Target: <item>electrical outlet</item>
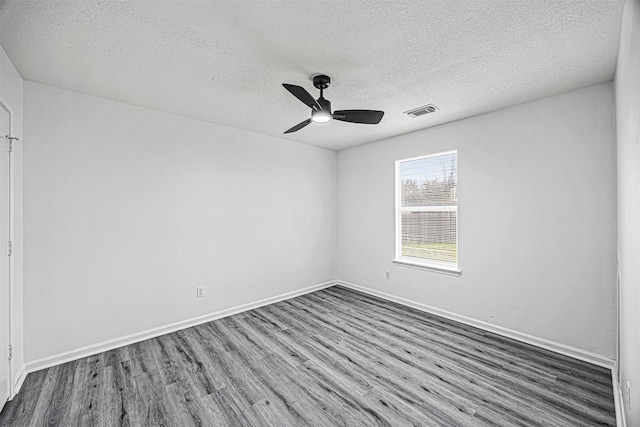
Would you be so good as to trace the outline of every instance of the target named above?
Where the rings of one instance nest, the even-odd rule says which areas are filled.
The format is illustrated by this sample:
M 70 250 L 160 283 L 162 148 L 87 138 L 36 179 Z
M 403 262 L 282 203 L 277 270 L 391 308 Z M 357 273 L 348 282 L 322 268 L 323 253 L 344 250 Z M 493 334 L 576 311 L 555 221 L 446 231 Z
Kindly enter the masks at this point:
M 626 397 L 627 409 L 630 410 L 631 410 L 631 385 L 629 381 L 627 381 L 626 384 Z
M 196 297 L 199 298 L 205 297 L 204 296 L 204 288 L 202 287 L 197 287 L 196 290 Z
M 386 279 L 389 280 L 390 280 L 391 276 L 390 277 L 390 273 L 388 270 L 386 273 Z

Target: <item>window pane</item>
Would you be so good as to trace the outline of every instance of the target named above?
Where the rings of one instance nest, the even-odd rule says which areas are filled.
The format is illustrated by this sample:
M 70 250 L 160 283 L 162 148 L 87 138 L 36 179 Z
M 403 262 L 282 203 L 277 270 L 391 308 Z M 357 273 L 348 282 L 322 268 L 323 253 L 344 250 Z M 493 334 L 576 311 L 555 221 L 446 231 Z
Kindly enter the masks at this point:
M 457 212 L 403 212 L 401 217 L 402 233 L 402 256 L 406 256 L 427 259 L 440 262 L 457 263 Z
M 400 171 L 402 207 L 433 206 L 457 206 L 457 152 L 442 155 L 402 162 Z

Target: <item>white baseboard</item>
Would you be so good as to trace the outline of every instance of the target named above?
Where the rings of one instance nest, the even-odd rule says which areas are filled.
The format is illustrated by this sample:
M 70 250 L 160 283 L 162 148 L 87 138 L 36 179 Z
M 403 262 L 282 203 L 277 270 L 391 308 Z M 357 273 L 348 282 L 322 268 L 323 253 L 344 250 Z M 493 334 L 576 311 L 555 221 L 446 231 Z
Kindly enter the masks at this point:
M 136 333 L 94 344 L 32 361 L 26 363 L 26 374 L 64 363 L 83 358 L 106 351 L 145 340 L 176 331 L 257 308 L 309 293 L 335 285 L 336 281 L 329 281 L 301 289 L 256 301 L 205 315 Z
M 16 379 L 14 383 L 14 385 L 10 399 L 12 399 L 18 394 L 27 375 L 26 366 L 22 365 L 21 369 L 19 371 Z
M 594 353 L 556 342 L 495 325 L 417 302 L 359 285 L 339 280 L 337 280 L 336 284 L 359 291 L 436 315 L 500 335 L 555 352 L 564 355 L 610 369 L 614 369 L 615 365 L 615 361 L 607 357 Z
M 617 369 L 612 369 L 612 379 L 613 387 L 614 401 L 616 416 L 616 423 L 617 427 L 626 427 L 626 422 L 624 406 L 624 402 L 622 392 L 622 388 L 618 381 L 617 377 L 615 373 Z
M 510 338 L 603 367 L 612 369 L 612 374 L 617 423 L 618 427 L 626 427 L 621 390 L 613 373 L 615 369 L 615 361 L 604 356 L 485 322 L 471 318 L 362 286 L 339 280 L 326 282 L 243 305 L 227 309 L 190 319 L 136 333 L 28 362 L 19 372 L 14 388 L 14 396 L 18 393 L 28 373 L 36 371 L 110 350 L 204 323 L 236 314 L 330 287 L 335 285 L 339 285 L 407 306 Z

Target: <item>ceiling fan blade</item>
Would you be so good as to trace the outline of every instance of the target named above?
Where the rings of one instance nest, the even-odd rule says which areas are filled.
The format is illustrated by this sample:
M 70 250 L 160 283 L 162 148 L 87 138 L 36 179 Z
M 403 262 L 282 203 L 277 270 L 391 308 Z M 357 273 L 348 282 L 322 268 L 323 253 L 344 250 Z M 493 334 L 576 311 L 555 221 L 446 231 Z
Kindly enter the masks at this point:
M 288 84 L 283 84 L 283 87 L 286 89 L 297 98 L 315 111 L 319 111 L 321 108 L 312 95 L 308 93 L 305 89 L 299 86 Z
M 381 120 L 384 114 L 384 111 L 370 110 L 340 110 L 333 113 L 333 119 L 347 122 L 367 124 L 378 124 Z
M 308 119 L 296 125 L 284 132 L 284 134 L 295 132 L 303 128 L 309 124 L 311 123 L 311 119 Z

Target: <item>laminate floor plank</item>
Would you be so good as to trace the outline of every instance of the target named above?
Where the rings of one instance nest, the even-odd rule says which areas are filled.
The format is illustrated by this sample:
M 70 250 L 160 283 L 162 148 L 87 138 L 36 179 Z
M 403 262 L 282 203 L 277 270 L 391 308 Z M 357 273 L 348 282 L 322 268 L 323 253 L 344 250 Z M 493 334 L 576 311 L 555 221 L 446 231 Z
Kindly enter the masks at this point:
M 34 412 L 43 387 L 44 382 L 47 376 L 48 370 L 41 370 L 28 375 L 24 382 L 20 393 L 12 400 L 6 404 L 2 411 L 0 418 L 0 426 L 7 427 L 14 424 L 24 426 L 29 424 Z
M 123 426 L 129 426 L 133 427 L 141 425 L 141 421 L 136 404 L 136 390 L 133 381 L 133 377 L 130 371 L 130 361 L 126 360 L 112 365 L 112 370 L 111 375 L 113 387 L 112 392 L 119 395 L 120 404 L 118 408 L 120 412 L 118 418 L 118 425 Z M 109 389 L 105 388 L 103 390 L 107 391 Z
M 265 399 L 256 403 L 252 406 L 255 412 L 260 421 L 258 425 L 267 426 L 296 427 L 300 425 L 298 421 L 294 418 L 282 403 L 275 399 Z
M 423 403 L 414 403 L 403 400 L 393 393 L 382 387 L 374 387 L 368 394 L 364 396 L 364 400 L 374 407 L 378 408 L 381 414 L 388 419 L 393 420 L 394 425 L 405 426 L 442 425 L 442 418 L 434 414 L 430 411 L 424 411 L 422 407 Z M 470 419 L 468 423 L 473 423 L 474 426 L 484 426 L 489 424 L 479 423 Z
M 474 344 L 498 349 L 503 355 L 514 355 L 521 358 L 529 363 L 547 366 L 552 370 L 561 371 L 567 370 L 574 373 L 575 378 L 583 377 L 602 382 L 602 384 L 608 384 L 607 378 L 601 375 L 602 368 L 570 358 L 538 347 L 535 352 L 531 352 L 531 346 L 514 340 L 474 328 L 408 307 L 403 306 L 397 303 L 383 300 L 366 294 L 356 293 L 341 287 L 334 287 L 326 290 L 330 294 L 356 305 L 364 304 L 370 309 L 375 309 L 378 317 L 383 317 L 382 323 L 388 318 L 395 318 L 407 324 L 424 326 L 426 331 L 437 335 L 451 338 L 452 342 L 458 342 L 463 346 L 468 344 L 467 340 L 471 340 Z M 576 371 L 576 363 L 580 364 L 581 369 Z
M 51 400 L 44 415 L 46 425 L 60 425 L 62 421 L 65 417 L 66 413 L 72 411 L 72 407 L 74 390 L 73 386 L 76 373 L 76 365 L 83 362 L 74 361 L 66 364 L 60 365 L 56 373 L 55 386 Z
M 503 352 L 493 351 L 489 347 L 472 343 L 464 337 L 457 334 L 446 333 L 443 328 L 433 328 L 427 329 L 418 324 L 409 324 L 401 317 L 387 316 L 383 319 L 376 318 L 375 322 L 369 322 L 370 319 L 369 312 L 366 308 L 359 308 L 360 304 L 350 304 L 349 316 L 348 320 L 358 319 L 372 324 L 377 328 L 384 328 L 393 332 L 390 332 L 402 339 L 409 340 L 413 336 L 417 337 L 420 341 L 424 341 L 425 334 L 430 337 L 429 344 L 432 347 L 441 347 L 455 349 L 468 349 L 473 352 L 487 353 L 491 353 L 491 360 L 496 363 L 495 367 L 500 364 L 502 358 L 507 363 L 513 362 L 514 358 Z M 342 303 L 337 299 L 327 301 L 327 303 L 340 307 Z M 315 301 L 314 297 L 310 296 L 309 302 Z M 556 377 L 549 372 L 547 376 Z M 336 313 L 340 313 L 339 309 Z
M 180 370 L 184 367 L 182 358 L 180 356 L 180 351 L 176 347 L 177 345 L 174 340 L 172 334 L 158 336 L 151 344 L 151 349 L 153 353 L 165 386 L 175 383 L 178 379 L 180 375 Z
M 185 427 L 192 426 L 196 427 L 209 425 L 222 424 L 223 419 L 219 416 L 220 412 L 219 408 L 212 409 L 214 405 L 203 403 L 207 396 L 203 399 L 193 385 L 186 376 L 180 376 L 172 383 L 166 386 L 167 392 L 174 411 L 174 415 L 179 425 Z
M 247 318 L 243 321 L 248 327 L 248 333 L 257 341 L 270 350 L 270 354 L 277 355 L 292 367 L 296 367 L 305 362 L 308 358 L 306 354 L 295 349 L 279 340 L 274 330 L 258 320 L 259 316 L 256 315 L 255 318 Z
M 159 372 L 155 371 L 147 371 L 144 373 L 140 373 L 132 377 L 136 392 L 135 399 L 136 409 L 142 426 L 180 426 L 179 418 L 175 412 L 175 407 L 170 398 L 169 392 L 162 382 Z M 103 425 L 99 423 L 96 425 Z
M 216 339 L 202 339 L 201 344 L 208 349 L 210 360 L 215 362 L 223 374 L 222 377 L 226 389 L 236 395 L 241 395 L 246 406 L 250 406 L 259 401 L 264 400 L 267 396 L 258 378 L 260 374 L 255 368 L 256 358 L 249 352 L 245 353 L 237 349 L 233 350 L 225 351 L 220 342 Z
M 383 343 L 383 352 L 385 347 L 394 347 L 394 352 L 401 350 L 397 357 L 407 365 L 414 366 L 417 364 L 424 367 L 424 361 L 429 362 L 441 370 L 447 369 L 441 365 L 446 364 L 452 355 L 446 352 L 441 352 L 437 353 L 431 357 L 425 357 L 432 349 L 427 347 L 413 346 L 411 340 L 399 336 L 390 332 L 383 326 L 373 324 L 366 318 L 359 318 L 358 325 L 367 325 L 371 328 L 365 332 L 376 339 L 372 343 L 367 343 L 371 349 L 376 346 L 376 343 Z M 476 365 L 470 367 L 467 373 L 472 374 L 475 379 L 480 379 L 477 373 L 484 370 L 489 373 L 490 378 L 494 377 L 494 370 L 500 366 L 494 364 L 490 365 L 487 370 L 482 364 Z M 434 379 L 439 378 L 439 375 L 447 375 L 447 372 L 440 372 L 436 369 L 432 371 L 424 371 L 424 373 L 434 375 Z M 535 384 L 538 379 L 527 376 L 524 384 Z M 466 383 L 458 386 L 463 390 L 466 388 Z M 357 335 L 362 335 L 361 331 L 357 331 Z M 452 367 L 448 367 L 449 372 L 453 370 Z M 339 317 L 344 316 L 341 314 L 335 314 Z M 350 316 L 356 316 L 352 311 Z M 510 372 L 511 375 L 517 372 Z M 451 376 L 451 378 L 456 378 L 456 376 Z M 544 381 L 548 378 L 543 377 Z M 540 387 L 536 390 L 540 391 Z
M 171 376 L 165 376 L 165 378 L 171 378 L 170 382 L 165 381 L 167 390 L 175 411 L 176 417 L 179 421 L 181 426 L 195 426 L 224 425 L 224 419 L 221 409 L 214 403 L 209 394 L 203 394 L 203 389 L 195 385 L 192 377 L 187 370 L 185 365 L 177 363 L 171 363 L 170 365 L 162 364 L 171 372 Z M 172 352 L 167 344 L 161 357 L 171 357 Z
M 259 419 L 253 408 L 245 405 L 243 398 L 233 389 L 224 388 L 211 393 L 208 397 L 213 400 L 216 406 L 220 408 L 225 420 L 223 425 L 250 427 L 258 425 Z
M 557 375 L 550 374 L 548 369 L 545 369 L 543 375 L 535 375 L 539 378 L 535 378 L 528 374 L 525 377 L 527 381 L 521 382 L 520 384 L 535 386 L 536 382 L 540 384 L 539 391 L 546 393 L 547 387 L 554 387 L 555 380 L 551 382 L 545 381 L 545 377 L 549 379 L 557 379 Z M 518 378 L 518 372 L 514 372 L 520 369 L 521 364 L 517 363 L 518 359 L 510 356 L 506 352 L 504 358 L 509 362 L 501 365 L 503 371 L 511 371 L 504 378 L 508 381 L 512 378 Z M 600 390 L 604 389 L 604 400 L 595 401 L 597 393 L 592 394 L 586 399 L 592 399 L 587 402 L 589 406 L 594 405 L 603 405 L 612 410 L 612 392 L 605 387 L 600 387 Z M 486 357 L 480 357 L 468 352 L 466 348 L 470 346 L 463 346 L 458 343 L 459 347 L 450 348 L 450 350 L 457 352 L 466 352 L 467 360 L 475 360 L 480 363 L 486 364 L 492 362 L 488 361 Z M 489 368 L 493 369 L 498 368 L 498 365 L 490 365 Z M 384 329 L 384 325 L 376 325 L 376 328 Z M 438 339 L 432 339 L 428 342 L 438 342 Z M 442 353 L 446 356 L 450 356 L 452 353 Z M 366 318 L 360 318 L 359 320 L 366 322 Z M 490 357 L 494 358 L 495 354 Z M 531 372 L 529 369 L 527 372 Z M 520 378 L 524 377 L 520 375 Z
M 69 409 L 64 415 L 60 423 L 58 424 L 62 425 L 77 426 L 80 419 L 83 407 L 84 395 L 84 387 L 86 379 L 87 359 L 76 360 L 75 367 L 75 371 L 73 375 L 73 383 L 71 386 L 71 395 L 67 397 Z
M 48 369 L 44 382 L 42 385 L 38 400 L 29 423 L 30 426 L 37 425 L 49 425 L 48 421 L 48 416 L 51 410 L 56 410 L 55 393 L 58 388 L 59 374 L 62 370 L 69 371 L 69 364 L 64 365 L 59 365 Z
M 557 426 L 616 425 L 610 370 L 339 286 L 325 289 L 29 374 L 19 394 L 0 412 L 0 426 L 314 426 Z
M 124 346 L 105 352 L 101 354 L 102 358 L 102 362 L 104 366 L 116 365 L 120 364 L 125 361 L 130 361 L 130 346 Z M 150 343 L 153 341 L 147 341 Z
M 272 306 L 265 306 L 258 308 L 253 311 L 252 315 L 258 317 L 264 323 L 275 330 L 282 330 L 287 329 L 286 324 L 282 322 L 282 320 L 278 312 L 280 303 L 277 303 Z M 275 309 L 275 313 L 273 312 Z
M 222 333 L 227 337 L 236 343 L 235 352 L 241 352 L 246 357 L 252 358 L 254 360 L 259 360 L 271 354 L 268 347 L 262 346 L 259 340 L 252 335 L 241 319 L 235 319 L 225 318 L 216 323 L 219 324 Z
M 385 390 L 391 390 L 406 403 L 416 407 L 426 407 L 430 413 L 437 417 L 439 425 L 450 425 L 463 426 L 472 425 L 469 414 L 474 414 L 476 404 L 474 400 L 462 394 L 460 390 L 449 390 L 449 384 L 444 379 L 436 376 L 427 380 L 414 369 L 399 360 L 390 360 L 379 350 L 357 346 L 346 340 L 343 345 L 344 351 L 349 352 L 352 358 L 359 360 L 365 372 L 377 372 L 375 383 Z
M 263 359 L 252 366 L 255 369 L 260 373 L 259 380 L 269 393 L 285 406 L 291 415 L 302 424 L 308 424 L 304 414 L 299 412 L 294 408 L 293 403 L 304 398 L 305 394 L 304 389 L 300 389 L 295 382 L 292 381 L 287 374 L 291 369 L 278 355 L 272 355 Z
M 102 426 L 111 426 L 130 425 L 129 413 L 124 407 L 130 402 L 135 402 L 135 395 L 127 396 L 132 400 L 127 401 L 124 399 L 125 395 L 123 394 L 124 388 L 119 382 L 117 373 L 115 372 L 114 363 L 102 368 L 103 381 L 101 381 L 100 386 L 96 424 Z
M 148 374 L 150 372 L 156 372 L 158 367 L 157 361 L 154 355 L 151 342 L 153 340 L 147 340 L 135 343 L 128 346 L 129 348 L 130 359 L 129 360 L 133 376 L 144 375 Z M 110 359 L 107 357 L 103 357 L 101 364 L 104 365 Z
M 189 339 L 186 330 L 176 332 L 173 336 L 175 344 L 175 348 L 179 358 L 178 360 L 184 365 L 194 384 L 202 394 L 208 394 L 226 387 L 229 381 L 226 377 L 216 353 L 211 351 L 207 348 L 208 342 L 200 342 Z
M 81 408 L 77 413 L 79 425 L 98 425 L 98 422 L 101 417 L 100 410 L 100 398 L 101 384 L 104 374 L 103 365 L 101 362 L 100 354 L 96 356 L 91 356 L 83 360 L 85 367 L 79 374 L 83 375 L 83 379 L 78 378 L 81 384 L 81 391 L 82 401 Z M 124 362 L 128 366 L 128 362 Z
M 361 328 L 364 323 L 366 323 L 366 319 L 360 319 L 361 321 L 356 323 L 357 327 L 355 330 L 349 330 L 353 327 L 345 325 L 349 319 L 348 318 L 342 323 L 346 326 L 339 328 L 354 336 L 361 336 L 368 335 L 376 339 L 370 342 L 366 342 L 368 351 L 370 351 L 381 343 L 383 347 L 391 347 L 396 346 L 394 350 L 398 348 L 399 343 L 395 342 L 380 334 L 374 329 L 368 330 L 364 335 Z M 511 391 L 515 388 L 516 393 L 523 385 L 529 385 L 534 388 L 536 384 L 530 384 L 526 382 L 519 381 L 515 383 L 508 383 L 504 384 L 505 376 L 500 373 L 503 376 L 497 379 L 496 385 L 504 390 L 503 398 L 514 400 L 519 404 L 525 404 L 526 402 L 519 399 L 515 399 Z M 570 407 L 558 408 L 552 406 L 549 410 L 553 413 L 546 415 L 553 418 L 554 422 L 560 423 L 564 423 L 565 421 L 562 415 L 558 415 L 558 412 L 566 411 Z M 539 387 L 535 389 L 538 398 L 546 398 L 546 389 Z M 470 372 L 480 369 L 484 369 L 482 362 L 486 363 L 488 362 L 480 360 L 481 364 L 471 365 Z M 495 370 L 498 366 L 489 361 L 489 369 Z M 529 417 L 532 421 L 536 419 L 536 414 L 530 414 Z M 467 387 L 457 390 L 462 395 Z M 590 407 L 582 407 L 583 411 L 590 411 Z M 446 361 L 446 358 L 439 357 L 439 360 Z M 563 406 L 563 402 L 557 402 L 557 405 Z M 325 319 L 326 322 L 331 322 L 331 319 Z M 506 380 L 510 380 L 510 376 L 506 376 Z M 336 316 L 340 317 L 340 314 L 334 313 Z M 307 301 L 301 303 L 306 305 Z M 490 377 L 494 376 L 492 371 Z M 486 380 L 483 384 L 487 385 Z M 524 396 L 528 395 L 525 391 Z M 465 358 L 465 362 L 468 360 Z M 527 390 L 530 392 L 533 390 Z
M 342 386 L 323 375 L 313 375 L 319 371 L 312 371 L 308 369 L 308 365 L 304 364 L 293 370 L 282 371 L 281 375 L 285 376 L 295 387 L 297 396 L 292 404 L 305 408 L 304 413 L 306 418 L 309 419 L 309 414 L 315 414 L 310 419 L 310 425 L 342 425 L 346 426 L 369 425 L 380 425 L 376 416 L 371 416 L 371 409 L 358 404 L 357 397 L 348 393 Z M 385 421 L 382 425 L 388 425 Z
M 464 353 L 454 368 L 466 367 L 466 374 L 471 374 L 474 379 L 484 386 L 480 388 L 479 397 L 486 392 L 486 388 L 491 386 L 496 394 L 500 393 L 502 401 L 510 402 L 511 404 L 526 407 L 529 403 L 521 398 L 532 395 L 537 399 L 549 400 L 549 394 L 547 389 L 539 386 L 530 380 L 524 382 L 511 374 L 507 374 L 499 370 L 500 366 L 496 365 L 490 360 L 483 360 L 479 358 L 471 358 L 468 353 Z M 402 348 L 402 342 L 390 336 L 385 336 L 381 331 L 385 328 L 373 329 L 366 331 L 367 335 L 375 339 L 367 343 L 367 351 L 375 354 L 375 348 L 379 347 L 384 352 L 388 352 L 384 348 L 393 347 L 395 351 Z M 552 404 L 547 409 L 547 416 L 560 425 L 566 422 L 564 413 L 571 413 L 572 408 L 562 400 L 548 402 Z M 454 388 L 460 399 L 474 388 L 469 383 L 455 384 L 449 381 L 446 388 L 440 388 L 446 392 L 447 387 Z M 446 365 L 450 359 L 460 356 L 456 351 L 441 351 L 430 361 L 435 361 Z M 453 375 L 435 374 L 432 384 L 439 384 L 440 375 L 454 381 L 459 375 Z M 406 365 L 415 366 L 411 361 L 406 360 L 406 351 L 395 357 Z M 537 418 L 537 413 L 529 413 L 528 418 L 533 424 Z M 368 323 L 366 319 L 359 319 L 358 328 Z M 413 349 L 418 352 L 424 350 L 423 354 L 428 354 L 429 348 Z M 352 331 L 353 336 L 363 335 L 361 330 Z M 591 412 L 591 408 L 583 405 L 582 412 Z M 433 375 L 433 374 L 424 370 L 424 374 Z M 500 411 L 505 411 L 507 407 L 501 407 Z M 524 417 L 525 413 L 521 412 L 520 416 Z M 406 374 L 412 376 L 411 371 Z M 384 353 L 380 358 L 385 358 Z M 477 373 L 482 373 L 479 378 Z M 382 343 L 381 347 L 376 343 Z M 351 311 L 351 316 L 355 315 Z M 524 386 L 525 390 L 521 390 Z
M 349 366 L 349 356 L 332 351 L 335 347 L 333 342 L 328 343 L 319 335 L 314 336 L 307 340 L 299 340 L 293 335 L 286 331 L 279 335 L 279 341 L 285 342 L 292 347 L 306 353 L 309 357 L 304 364 L 307 369 L 314 365 L 319 365 L 318 369 L 324 372 L 331 377 L 339 381 L 350 389 L 350 393 L 363 396 L 368 393 L 371 388 L 370 383 L 366 376 L 359 373 Z

